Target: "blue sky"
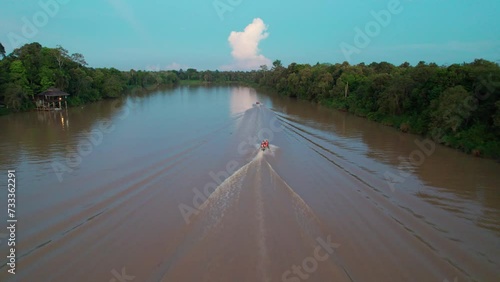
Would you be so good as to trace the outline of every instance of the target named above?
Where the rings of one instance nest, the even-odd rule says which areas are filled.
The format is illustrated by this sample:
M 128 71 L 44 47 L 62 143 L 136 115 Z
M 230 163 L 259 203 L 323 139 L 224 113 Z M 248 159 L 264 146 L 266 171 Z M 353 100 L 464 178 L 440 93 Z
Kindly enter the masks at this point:
M 500 62 L 500 0 L 471 1 L 467 0 L 339 0 L 289 1 L 235 0 L 134 1 L 130 0 L 8 0 L 3 2 L 0 14 L 0 39 L 8 54 L 22 42 L 38 42 L 50 48 L 60 44 L 71 53 L 82 53 L 91 67 L 114 67 L 122 70 L 137 69 L 175 69 L 192 67 L 200 70 L 209 69 L 252 69 L 280 58 L 284 66 L 292 62 L 313 64 L 317 62 L 332 63 L 347 61 L 353 64 L 386 61 L 397 65 L 407 61 L 413 64 L 423 61 L 444 64 L 469 62 L 479 58 Z

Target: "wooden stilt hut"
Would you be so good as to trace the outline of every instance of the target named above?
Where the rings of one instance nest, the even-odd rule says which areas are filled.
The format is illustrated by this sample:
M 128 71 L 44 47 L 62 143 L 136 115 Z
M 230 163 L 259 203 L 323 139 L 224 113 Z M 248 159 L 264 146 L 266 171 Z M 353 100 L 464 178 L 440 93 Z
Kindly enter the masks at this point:
M 59 110 L 63 109 L 63 105 L 67 110 L 67 97 L 69 94 L 56 88 L 52 87 L 41 93 L 36 95 L 35 103 L 36 103 L 37 110 L 44 110 L 48 111 L 55 110 Z

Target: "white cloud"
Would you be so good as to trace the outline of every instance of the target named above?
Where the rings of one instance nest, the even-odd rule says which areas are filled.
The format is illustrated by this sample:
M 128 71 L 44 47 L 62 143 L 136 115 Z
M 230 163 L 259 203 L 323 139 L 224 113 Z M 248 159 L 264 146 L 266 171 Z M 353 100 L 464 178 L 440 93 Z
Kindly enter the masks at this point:
M 234 60 L 233 64 L 220 67 L 224 70 L 229 70 L 242 69 L 246 70 L 259 68 L 260 65 L 270 65 L 271 61 L 260 53 L 258 46 L 260 41 L 268 37 L 267 27 L 261 18 L 255 18 L 252 23 L 245 27 L 244 31 L 240 32 L 236 31 L 232 31 L 229 36 L 228 40 L 232 49 L 231 54 Z

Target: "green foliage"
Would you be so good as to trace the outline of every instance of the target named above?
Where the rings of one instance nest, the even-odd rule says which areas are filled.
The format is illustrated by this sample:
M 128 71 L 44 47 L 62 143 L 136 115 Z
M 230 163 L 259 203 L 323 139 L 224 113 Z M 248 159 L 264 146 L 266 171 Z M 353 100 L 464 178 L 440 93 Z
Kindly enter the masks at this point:
M 107 98 L 115 98 L 126 94 L 131 89 L 155 90 L 161 85 L 190 84 L 188 85 L 238 83 L 273 90 L 283 95 L 316 102 L 365 117 L 397 128 L 403 131 L 430 136 L 436 140 L 452 147 L 484 156 L 500 157 L 500 68 L 498 64 L 478 59 L 471 63 L 442 66 L 420 62 L 415 67 L 406 62 L 398 67 L 386 62 L 352 65 L 346 62 L 334 64 L 301 64 L 293 63 L 285 68 L 280 60 L 274 60 L 271 69 L 266 65 L 255 71 L 199 71 L 193 68 L 175 71 L 148 71 L 138 70 L 122 71 L 112 68 L 89 68 L 83 55 L 78 53 L 71 54 L 61 46 L 54 48 L 43 47 L 37 43 L 30 43 L 15 50 L 7 56 L 0 43 L 0 54 L 3 58 L 0 62 L 0 113 L 33 109 L 33 96 L 51 87 L 56 87 L 69 93 L 68 104 L 74 106 Z
M 7 115 L 11 113 L 11 112 L 8 108 L 2 107 L 0 107 L 0 116 Z
M 225 72 L 213 71 L 201 71 L 191 68 L 186 71 L 146 71 L 138 70 L 122 71 L 112 68 L 89 68 L 83 55 L 78 53 L 70 54 L 70 52 L 61 46 L 54 48 L 44 47 L 37 43 L 31 43 L 16 49 L 8 56 L 0 61 L 0 106 L 6 105 L 2 109 L 2 114 L 7 112 L 27 110 L 34 107 L 33 96 L 44 91 L 51 87 L 55 87 L 70 94 L 67 101 L 69 106 L 76 106 L 106 98 L 116 98 L 126 94 L 128 89 L 139 89 L 149 91 L 157 89 L 160 85 L 174 85 L 179 84 L 181 80 L 190 81 L 194 84 L 225 83 L 235 82 L 242 83 L 254 83 L 258 82 L 257 72 L 229 71 Z
M 494 116 L 494 125 L 496 128 L 500 128 L 500 100 L 495 103 L 496 107 L 496 112 Z
M 26 68 L 24 66 L 22 60 L 14 60 L 10 65 L 10 75 L 9 75 L 11 83 L 16 85 L 16 91 L 9 93 L 20 93 L 24 96 L 33 94 L 33 92 L 29 85 Z M 7 87 L 8 91 L 14 89 L 13 87 Z M 15 108 L 20 110 L 21 106 Z M 7 98 L 7 91 L 5 96 Z
M 106 78 L 103 88 L 104 93 L 104 97 L 109 98 L 115 98 L 120 96 L 124 89 L 122 85 L 123 85 L 120 79 L 117 75 L 111 75 L 110 77 Z
M 461 125 L 467 122 L 472 113 L 477 107 L 477 100 L 461 86 L 456 86 L 447 89 L 436 99 L 433 102 L 431 106 L 433 122 L 433 127 L 440 127 L 446 132 L 452 131 L 453 132 L 457 132 Z
M 2 58 L 6 58 L 5 57 L 6 52 L 4 47 L 3 44 L 0 43 L 0 55 L 2 55 Z
M 42 66 L 40 70 L 39 76 L 40 78 L 40 91 L 42 92 L 55 85 L 55 71 L 46 66 Z
M 283 95 L 313 101 L 338 109 L 351 112 L 357 115 L 395 127 L 402 131 L 427 135 L 447 145 L 475 154 L 492 157 L 499 157 L 500 131 L 500 68 L 497 64 L 483 60 L 477 60 L 468 64 L 455 64 L 447 67 L 421 62 L 415 66 L 405 63 L 397 67 L 387 62 L 353 65 L 346 63 L 331 65 L 326 64 L 304 65 L 293 63 L 286 68 L 282 67 L 280 60 L 275 60 L 272 69 L 262 68 L 256 77 L 258 84 L 262 87 L 272 89 Z
M 15 111 L 17 111 L 29 108 L 29 104 L 25 102 L 29 99 L 26 93 L 24 88 L 20 85 L 15 83 L 9 83 L 5 86 L 4 91 L 4 101 L 7 107 L 12 109 Z
M 100 100 L 104 98 L 115 98 L 125 94 L 124 90 L 139 86 L 147 90 L 152 90 L 161 85 L 171 85 L 179 83 L 179 77 L 177 72 L 167 71 L 156 72 L 136 71 L 123 72 L 113 68 L 109 69 L 103 68 L 96 69 L 88 67 L 83 55 L 78 53 L 71 54 L 61 46 L 54 48 L 43 47 L 37 43 L 31 43 L 14 50 L 11 54 L 0 61 L 0 106 L 6 106 L 2 112 L 29 110 L 34 107 L 34 95 L 44 91 L 51 87 L 55 87 L 69 93 L 68 103 L 71 107 Z M 192 78 L 200 78 L 199 73 L 194 69 L 190 69 L 188 73 Z M 212 79 L 212 73 L 206 71 L 205 78 Z

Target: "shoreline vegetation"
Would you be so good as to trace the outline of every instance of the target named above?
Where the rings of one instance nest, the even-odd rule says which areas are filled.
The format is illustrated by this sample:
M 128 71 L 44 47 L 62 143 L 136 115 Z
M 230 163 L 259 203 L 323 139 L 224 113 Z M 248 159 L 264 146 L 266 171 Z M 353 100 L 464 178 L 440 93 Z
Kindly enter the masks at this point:
M 306 100 L 360 116 L 396 128 L 401 131 L 420 135 L 450 147 L 481 157 L 500 159 L 500 66 L 496 63 L 480 59 L 467 63 L 439 66 L 433 63 L 419 62 L 415 67 L 407 63 L 396 66 L 386 62 L 352 65 L 346 62 L 334 64 L 318 64 L 314 65 L 293 63 L 285 68 L 279 60 L 274 61 L 270 70 L 266 65 L 255 71 L 199 71 L 195 69 L 164 71 L 145 71 L 139 70 L 121 71 L 114 68 L 89 68 L 82 54 L 71 54 L 61 46 L 54 48 L 43 47 L 38 43 L 31 43 L 23 46 L 6 55 L 3 47 L 0 43 L 0 115 L 35 109 L 34 96 L 53 86 L 70 94 L 67 99 L 69 107 L 123 96 L 138 89 L 148 91 L 163 86 L 243 85 L 272 91 L 280 95 Z

